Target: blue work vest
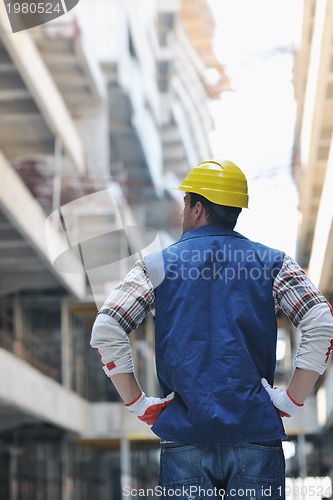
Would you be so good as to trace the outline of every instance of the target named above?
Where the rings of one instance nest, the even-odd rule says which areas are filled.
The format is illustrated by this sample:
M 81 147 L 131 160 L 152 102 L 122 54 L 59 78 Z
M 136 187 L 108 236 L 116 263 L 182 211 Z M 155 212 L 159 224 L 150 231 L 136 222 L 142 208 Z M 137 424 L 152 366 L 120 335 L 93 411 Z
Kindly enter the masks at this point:
M 146 265 L 155 289 L 155 342 L 157 374 L 162 394 L 176 393 L 175 399 L 163 412 L 151 429 L 163 439 L 186 443 L 224 444 L 265 441 L 286 438 L 281 419 L 261 384 L 263 376 L 273 385 L 276 357 L 277 329 L 273 296 L 273 280 L 281 269 L 284 253 L 251 241 L 238 233 L 221 227 L 207 225 L 188 232 L 161 253 L 146 257 Z

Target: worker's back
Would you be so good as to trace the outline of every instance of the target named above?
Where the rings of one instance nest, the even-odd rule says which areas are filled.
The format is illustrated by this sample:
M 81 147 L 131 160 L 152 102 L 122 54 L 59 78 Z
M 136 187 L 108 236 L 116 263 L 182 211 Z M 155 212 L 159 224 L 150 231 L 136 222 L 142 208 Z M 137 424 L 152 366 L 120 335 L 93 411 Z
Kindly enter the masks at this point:
M 176 398 L 163 412 L 152 429 L 161 438 L 178 442 L 223 444 L 277 439 L 285 437 L 281 421 L 261 383 L 262 376 L 272 383 L 275 368 L 276 324 L 272 289 L 274 279 L 281 267 L 284 254 L 249 240 L 234 231 L 220 227 L 207 225 L 188 232 L 176 243 L 163 252 L 165 279 L 155 287 L 156 308 L 155 325 L 156 359 L 157 373 L 162 392 L 166 395 L 175 390 Z M 161 272 L 156 272 L 161 260 L 157 255 L 145 258 L 150 276 L 161 276 Z

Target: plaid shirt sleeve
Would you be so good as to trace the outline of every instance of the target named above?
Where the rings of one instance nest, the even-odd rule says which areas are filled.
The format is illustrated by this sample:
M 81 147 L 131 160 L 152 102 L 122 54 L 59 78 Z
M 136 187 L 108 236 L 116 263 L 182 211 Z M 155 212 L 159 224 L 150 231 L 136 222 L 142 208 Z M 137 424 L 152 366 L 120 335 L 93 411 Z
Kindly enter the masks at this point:
M 149 278 L 144 261 L 138 260 L 122 282 L 113 290 L 99 311 L 99 313 L 107 314 L 115 319 L 122 328 L 128 334 L 135 330 L 147 315 L 150 311 L 154 316 L 155 310 L 155 296 L 153 286 Z
M 275 302 L 276 311 L 281 308 L 296 328 L 304 316 L 313 306 L 322 303 L 328 303 L 326 299 L 314 285 L 307 276 L 302 268 L 289 256 L 285 256 L 281 269 L 274 281 L 273 290 L 273 294 Z

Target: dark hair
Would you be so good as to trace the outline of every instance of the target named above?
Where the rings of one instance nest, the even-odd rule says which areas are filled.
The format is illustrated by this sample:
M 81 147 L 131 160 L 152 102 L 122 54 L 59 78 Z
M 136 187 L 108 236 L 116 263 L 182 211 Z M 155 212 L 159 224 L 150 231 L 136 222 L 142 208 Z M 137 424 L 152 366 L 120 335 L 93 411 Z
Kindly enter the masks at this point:
M 188 193 L 190 196 L 190 205 L 192 209 L 195 206 L 197 202 L 201 202 L 204 207 L 205 207 L 208 221 L 210 225 L 216 225 L 225 227 L 229 229 L 234 229 L 239 215 L 242 209 L 237 207 L 232 207 L 223 205 L 219 205 L 212 202 L 208 200 L 201 195 L 194 193 Z

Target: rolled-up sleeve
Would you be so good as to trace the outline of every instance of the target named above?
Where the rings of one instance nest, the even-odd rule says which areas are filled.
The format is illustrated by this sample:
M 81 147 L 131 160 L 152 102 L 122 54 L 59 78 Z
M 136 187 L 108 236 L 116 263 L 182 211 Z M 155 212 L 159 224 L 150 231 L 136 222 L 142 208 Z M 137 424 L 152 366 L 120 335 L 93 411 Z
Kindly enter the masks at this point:
M 102 363 L 104 372 L 109 376 L 118 374 L 119 373 L 132 373 L 134 369 L 129 338 L 122 328 L 118 324 L 115 319 L 106 314 L 99 314 L 96 319 L 93 326 L 91 338 L 91 346 L 96 349 Z
M 329 357 L 333 349 L 333 324 L 332 309 L 327 300 L 315 286 L 307 276 L 304 271 L 292 258 L 285 256 L 281 269 L 274 281 L 273 290 L 273 294 L 276 306 L 276 310 L 282 309 L 294 326 L 300 329 L 301 335 L 300 341 L 294 361 L 295 367 L 307 369 L 315 371 L 321 374 L 325 371 Z
M 139 326 L 150 311 L 154 315 L 154 304 L 155 298 L 153 286 L 149 278 L 144 261 L 137 261 L 125 278 L 113 291 L 109 296 L 99 311 L 92 329 L 91 340 L 90 345 L 97 350 L 105 372 L 108 376 L 120 373 L 128 373 L 133 372 L 133 363 L 131 353 L 131 348 L 128 335 Z
M 322 375 L 327 367 L 327 362 L 333 347 L 333 324 L 331 311 L 325 303 L 314 305 L 304 316 L 298 326 L 301 332 L 301 341 L 298 347 L 294 361 L 294 367 L 316 371 Z

